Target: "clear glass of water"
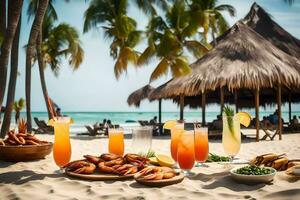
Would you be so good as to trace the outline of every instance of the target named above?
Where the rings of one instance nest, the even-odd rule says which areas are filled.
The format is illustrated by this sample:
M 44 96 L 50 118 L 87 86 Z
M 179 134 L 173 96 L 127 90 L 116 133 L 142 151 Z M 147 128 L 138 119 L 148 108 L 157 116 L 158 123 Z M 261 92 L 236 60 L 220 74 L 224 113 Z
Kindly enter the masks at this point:
M 152 143 L 152 134 L 153 130 L 152 127 L 148 126 L 143 126 L 141 127 L 137 127 L 133 128 L 132 133 L 132 150 L 134 153 L 138 153 L 147 154 L 150 149 L 151 151 Z

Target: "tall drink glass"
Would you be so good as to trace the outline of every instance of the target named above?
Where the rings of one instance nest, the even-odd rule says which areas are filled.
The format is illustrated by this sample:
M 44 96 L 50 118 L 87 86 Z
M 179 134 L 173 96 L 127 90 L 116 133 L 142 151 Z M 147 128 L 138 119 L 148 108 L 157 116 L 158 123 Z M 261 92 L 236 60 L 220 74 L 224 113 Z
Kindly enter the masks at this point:
M 195 132 L 195 159 L 197 162 L 196 166 L 199 167 L 199 166 L 203 166 L 203 164 L 206 160 L 208 156 L 209 150 L 208 133 L 208 128 L 204 127 L 198 127 L 196 126 L 194 130 Z
M 53 154 L 54 160 L 56 164 L 60 169 L 70 161 L 71 157 L 71 152 L 70 133 L 70 124 L 72 123 L 70 118 L 68 117 L 57 117 L 52 121 L 53 123 L 52 124 L 54 128 L 54 137 Z
M 109 129 L 109 143 L 108 147 L 109 153 L 110 153 L 122 156 L 124 153 L 124 133 L 123 129 Z
M 177 162 L 177 151 L 178 143 L 182 134 L 184 131 L 184 123 L 180 123 L 176 125 L 171 129 L 171 140 L 170 149 L 172 158 Z
M 195 157 L 194 138 L 194 131 L 184 131 L 180 137 L 180 139 L 178 143 L 177 158 L 178 163 L 180 168 L 186 176 L 193 175 L 193 174 L 191 171 L 195 163 Z
M 137 127 L 133 129 L 132 134 L 132 151 L 136 153 L 140 153 L 145 154 L 151 150 L 152 144 L 152 134 L 153 130 L 152 127 L 148 126 L 144 126 L 140 127 Z
M 241 143 L 240 123 L 238 116 L 229 116 L 223 115 L 223 125 L 222 142 L 225 153 L 230 157 L 230 161 L 232 162 L 234 158 L 238 153 L 240 149 Z

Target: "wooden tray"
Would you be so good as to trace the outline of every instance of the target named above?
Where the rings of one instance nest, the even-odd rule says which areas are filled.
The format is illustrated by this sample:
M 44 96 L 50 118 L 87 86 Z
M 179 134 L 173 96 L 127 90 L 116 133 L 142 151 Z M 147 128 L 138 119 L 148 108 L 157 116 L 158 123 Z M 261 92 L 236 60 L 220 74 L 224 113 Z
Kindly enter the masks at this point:
M 180 173 L 178 173 L 178 175 L 170 179 L 156 180 L 145 180 L 141 177 L 139 178 L 134 177 L 136 181 L 137 182 L 144 185 L 152 187 L 161 187 L 170 185 L 177 184 L 183 181 L 184 177 L 184 174 Z
M 86 175 L 88 174 L 80 174 L 74 173 L 68 170 L 66 167 L 65 172 L 68 176 L 73 177 L 78 179 L 94 181 L 112 181 L 123 180 L 130 179 L 134 177 L 134 174 L 126 176 L 122 176 L 113 174 L 109 174 L 101 173 L 95 172 L 97 173 Z
M 51 153 L 53 147 L 53 143 L 49 142 L 48 144 L 32 145 L 24 145 L 14 146 L 12 145 L 0 146 L 0 160 L 8 161 L 12 162 L 29 161 L 42 159 L 46 156 Z

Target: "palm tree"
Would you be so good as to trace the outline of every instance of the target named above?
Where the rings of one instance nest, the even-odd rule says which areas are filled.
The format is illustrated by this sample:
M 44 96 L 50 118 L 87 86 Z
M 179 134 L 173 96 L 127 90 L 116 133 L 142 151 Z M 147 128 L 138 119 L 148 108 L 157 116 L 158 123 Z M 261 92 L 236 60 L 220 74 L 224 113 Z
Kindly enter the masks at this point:
M 198 32 L 199 25 L 192 16 L 184 1 L 176 0 L 173 5 L 166 10 L 164 18 L 160 16 L 153 16 L 149 23 L 147 28 L 148 46 L 140 56 L 137 64 L 142 65 L 148 63 L 151 58 L 155 57 L 159 58 L 159 63 L 151 75 L 150 81 L 152 81 L 167 73 L 170 68 L 173 77 L 181 76 L 190 72 L 190 68 L 186 58 L 186 50 L 193 54 L 197 58 L 203 55 L 208 50 L 208 46 L 197 40 L 190 38 Z
M 20 118 L 20 114 L 21 110 L 25 108 L 25 100 L 22 98 L 18 99 L 20 100 L 14 102 L 13 107 L 13 108 L 15 112 L 15 123 L 18 124 Z
M 79 39 L 79 35 L 76 29 L 67 24 L 60 24 L 54 28 L 54 24 L 57 19 L 57 15 L 51 0 L 50 0 L 48 9 L 43 22 L 42 29 L 38 37 L 37 42 L 36 48 L 37 52 L 35 59 L 37 59 L 39 68 L 40 78 L 43 93 L 48 113 L 49 119 L 54 117 L 55 112 L 48 93 L 45 79 L 44 70 L 48 64 L 56 75 L 58 75 L 61 63 L 63 57 L 69 58 L 70 65 L 74 70 L 78 69 L 83 60 L 84 52 L 81 46 L 81 42 Z M 31 0 L 27 11 L 29 18 L 33 16 L 36 11 L 37 7 L 37 0 Z
M 141 32 L 136 29 L 137 24 L 135 20 L 127 16 L 127 10 L 128 4 L 127 0 L 117 0 L 113 1 L 109 0 L 92 0 L 89 5 L 88 9 L 85 11 L 83 32 L 85 33 L 93 29 L 98 29 L 99 26 L 102 25 L 101 27 L 104 31 L 106 38 L 113 40 L 110 46 L 110 54 L 116 62 L 114 68 L 115 75 L 117 79 L 119 78 L 122 73 L 127 71 L 128 64 L 131 63 L 135 65 L 137 62 L 138 54 L 133 48 L 137 45 L 140 40 Z
M 5 92 L 7 76 L 7 68 L 9 56 L 12 46 L 13 41 L 17 28 L 19 20 L 21 13 L 23 2 L 23 0 L 15 0 L 17 1 L 12 1 L 11 12 L 11 17 L 7 26 L 4 37 L 1 47 L 0 62 L 0 108 L 2 105 Z
M 34 55 L 34 51 L 36 46 L 36 42 L 41 29 L 45 13 L 46 13 L 48 6 L 49 0 L 45 0 L 41 1 L 38 1 L 38 5 L 35 17 L 32 25 L 26 50 L 26 71 L 25 82 L 26 80 L 25 87 L 26 104 L 27 122 L 27 131 L 30 132 L 32 131 L 32 127 L 31 108 L 31 65 L 32 59 Z
M 229 27 L 228 23 L 225 19 L 222 13 L 224 11 L 228 12 L 230 16 L 235 16 L 236 12 L 235 8 L 232 6 L 227 4 L 217 5 L 218 0 L 191 0 L 189 4 L 190 10 L 191 10 L 191 14 L 193 19 L 197 20 L 197 24 L 198 22 L 202 28 L 203 26 L 203 31 L 202 35 L 204 36 L 204 41 L 207 42 L 207 36 L 210 30 L 214 44 L 216 43 L 215 38 L 215 34 L 220 35 L 224 33 Z
M 9 130 L 11 119 L 11 115 L 15 98 L 15 91 L 17 78 L 18 72 L 19 44 L 20 33 L 21 25 L 21 15 L 18 24 L 17 31 L 16 31 L 12 46 L 10 64 L 11 64 L 10 77 L 9 82 L 7 95 L 6 106 L 3 122 L 1 129 L 1 136 L 5 136 L 6 134 Z M 9 4 L 9 10 L 8 8 L 9 14 L 8 19 L 10 20 L 11 16 L 12 17 L 10 12 L 12 5 L 12 1 L 10 1 Z

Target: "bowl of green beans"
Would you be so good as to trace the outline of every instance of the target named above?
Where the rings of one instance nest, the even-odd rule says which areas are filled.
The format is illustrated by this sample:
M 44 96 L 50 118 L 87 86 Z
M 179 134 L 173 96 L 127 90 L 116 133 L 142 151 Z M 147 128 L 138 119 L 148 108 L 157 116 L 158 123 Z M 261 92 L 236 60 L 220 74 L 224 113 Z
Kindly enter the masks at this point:
M 248 166 L 241 167 L 237 167 L 230 170 L 231 177 L 236 181 L 239 182 L 247 184 L 266 183 L 268 183 L 272 181 L 276 173 L 276 171 L 274 168 L 268 167 L 261 167 L 248 165 Z

